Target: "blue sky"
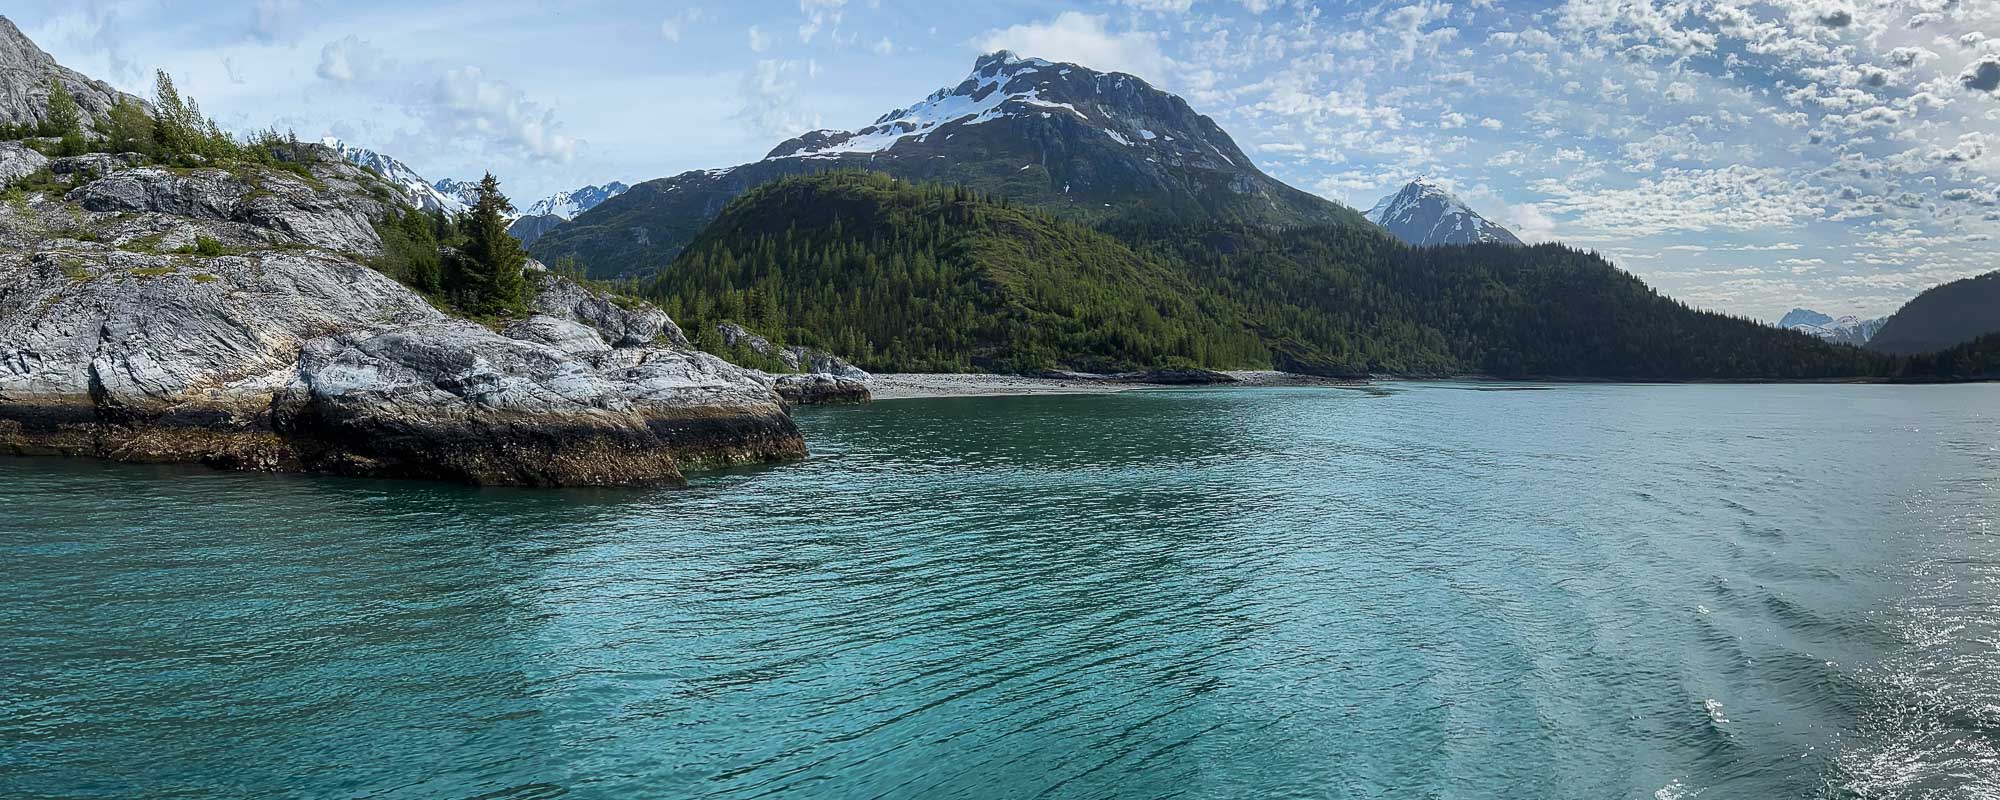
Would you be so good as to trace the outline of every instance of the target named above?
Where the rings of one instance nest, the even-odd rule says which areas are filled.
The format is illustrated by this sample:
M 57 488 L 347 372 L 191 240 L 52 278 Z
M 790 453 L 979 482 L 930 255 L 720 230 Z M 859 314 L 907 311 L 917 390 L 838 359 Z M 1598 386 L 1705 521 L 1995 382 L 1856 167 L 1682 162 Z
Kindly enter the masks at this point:
M 212 116 L 239 130 L 275 125 L 309 137 L 330 134 L 398 156 L 432 179 L 494 171 L 518 199 L 615 179 L 629 182 L 758 159 L 781 140 L 814 127 L 853 128 L 964 77 L 977 54 L 997 48 L 1136 74 L 1214 116 L 1272 175 L 1363 210 L 1411 176 L 1430 174 L 1524 237 L 1597 249 L 1669 294 L 1699 306 L 1772 320 L 1796 304 L 1836 314 L 1885 315 L 1926 286 L 2000 268 L 2000 0 L 1667 0 L 1305 2 L 1301 0 L 1156 0 L 927 2 L 916 0 L 738 0 L 734 2 L 320 2 L 316 0 L 15 0 L 6 14 L 63 63 L 143 94 L 154 67 L 166 67 Z

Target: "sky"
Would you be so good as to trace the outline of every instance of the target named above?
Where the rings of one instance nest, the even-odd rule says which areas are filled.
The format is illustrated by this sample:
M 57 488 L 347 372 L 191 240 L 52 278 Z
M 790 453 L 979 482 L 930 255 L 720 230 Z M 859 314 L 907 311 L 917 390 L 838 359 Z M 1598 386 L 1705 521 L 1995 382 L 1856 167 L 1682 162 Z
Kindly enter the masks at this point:
M 311 139 L 329 134 L 400 158 L 431 179 L 495 173 L 520 205 L 562 189 L 615 180 L 630 182 L 757 160 L 782 140 L 814 128 L 854 129 L 966 77 L 976 55 L 998 49 L 1132 74 L 1179 95 L 1223 126 L 1275 178 L 1364 210 L 1411 178 L 1428 175 L 1528 241 L 1556 241 L 1599 252 L 1668 294 L 1700 307 L 1773 321 L 1796 305 L 1836 315 L 1886 316 L 1925 287 L 2000 267 L 2000 0 L 1636 0 L 1311 2 L 1307 0 L 859 0 L 348 2 L 311 0 L 12 0 L 7 15 L 60 62 L 145 97 L 162 68 L 217 121 L 241 132 L 273 126 Z

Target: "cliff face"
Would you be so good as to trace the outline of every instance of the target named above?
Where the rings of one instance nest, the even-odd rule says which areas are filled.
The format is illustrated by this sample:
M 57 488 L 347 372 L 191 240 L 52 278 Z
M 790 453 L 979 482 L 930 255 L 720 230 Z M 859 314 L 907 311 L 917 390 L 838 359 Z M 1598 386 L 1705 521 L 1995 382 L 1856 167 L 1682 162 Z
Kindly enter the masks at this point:
M 168 169 L 104 155 L 55 160 L 29 178 L 30 191 L 0 206 L 0 452 L 89 456 L 131 461 L 193 461 L 229 468 L 452 479 L 485 484 L 560 485 L 671 485 L 683 482 L 683 469 L 803 457 L 804 442 L 767 378 L 689 349 L 677 326 L 655 307 L 626 303 L 547 273 L 535 275 L 537 314 L 498 331 L 440 313 L 422 297 L 365 265 L 381 245 L 370 222 L 385 211 L 368 190 L 379 178 L 311 148 L 310 177 L 263 167 Z M 33 160 L 1 142 L 0 164 Z
M 85 115 L 93 119 L 103 119 L 120 99 L 131 97 L 103 82 L 94 80 L 60 65 L 31 41 L 6 17 L 0 15 L 0 124 L 35 125 L 43 121 L 53 80 L 63 84 Z

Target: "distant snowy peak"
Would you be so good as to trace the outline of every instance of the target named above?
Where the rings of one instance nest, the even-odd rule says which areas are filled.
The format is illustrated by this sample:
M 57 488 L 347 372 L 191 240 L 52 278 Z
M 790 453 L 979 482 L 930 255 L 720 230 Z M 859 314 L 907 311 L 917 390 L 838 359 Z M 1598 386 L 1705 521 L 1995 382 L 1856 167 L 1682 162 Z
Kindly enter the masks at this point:
M 1846 315 L 1836 318 L 1817 311 L 1801 308 L 1795 308 L 1781 319 L 1778 327 L 1811 335 L 1826 341 L 1860 347 L 1868 343 L 1888 320 L 1885 319 L 1863 319 L 1854 315 Z
M 1484 218 L 1441 185 L 1426 178 L 1419 178 L 1382 200 L 1364 216 L 1406 243 L 1419 246 L 1455 244 L 1495 243 L 1518 245 L 1523 243 L 1508 230 Z
M 885 113 L 871 125 L 854 131 L 818 130 L 787 141 L 770 152 L 766 159 L 837 159 L 845 156 L 885 154 L 907 144 L 938 144 L 975 127 L 1003 121 L 1032 124 L 1057 120 L 1081 124 L 1085 133 L 1160 162 L 1218 170 L 1237 171 L 1250 168 L 1249 160 L 1213 122 L 1194 113 L 1181 98 L 1158 90 L 1132 75 L 1099 72 L 1079 65 L 1022 57 L 1004 50 L 978 58 L 970 75 L 957 85 L 942 88 L 912 106 Z
M 440 195 L 450 198 L 460 205 L 460 211 L 471 207 L 477 200 L 478 181 L 472 181 L 447 178 L 438 180 L 431 185 L 434 192 Z
M 425 211 L 441 210 L 453 214 L 462 213 L 469 204 L 463 195 L 440 188 L 445 184 L 458 182 L 440 181 L 434 184 L 397 159 L 374 151 L 349 145 L 337 138 L 326 137 L 322 143 L 350 162 L 375 172 L 391 183 L 401 187 L 412 204 Z
M 622 194 L 630 188 L 625 184 L 615 181 L 602 186 L 594 185 L 557 193 L 529 206 L 523 216 L 553 216 L 565 220 L 570 220 L 611 198 Z

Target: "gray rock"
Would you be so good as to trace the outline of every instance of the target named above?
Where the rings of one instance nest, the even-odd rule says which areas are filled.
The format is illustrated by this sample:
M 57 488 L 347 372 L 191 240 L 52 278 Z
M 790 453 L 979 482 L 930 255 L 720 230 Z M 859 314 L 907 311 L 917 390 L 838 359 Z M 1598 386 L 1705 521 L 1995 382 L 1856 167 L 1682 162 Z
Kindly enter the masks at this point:
M 49 164 L 50 171 L 56 175 L 93 177 L 108 175 L 114 171 L 128 167 L 143 165 L 147 161 L 144 155 L 136 153 L 113 154 L 95 153 L 53 159 Z
M 724 465 L 804 456 L 797 429 L 773 393 L 744 371 L 700 354 L 658 349 L 629 349 L 579 358 L 543 344 L 503 337 L 472 323 L 452 320 L 316 339 L 300 355 L 296 381 L 277 399 L 278 428 L 301 443 L 302 458 L 317 469 L 372 475 L 447 477 L 471 482 L 531 485 L 649 485 L 681 483 L 683 464 Z
M 787 401 L 796 405 L 861 404 L 871 402 L 872 394 L 865 383 L 855 379 L 827 374 L 796 374 L 776 377 L 773 382 L 773 389 Z
M 0 187 L 4 187 L 35 173 L 48 166 L 50 160 L 41 153 L 18 142 L 0 142 Z
M 791 372 L 797 372 L 800 367 L 800 361 L 796 352 L 792 350 L 778 347 L 764 337 L 733 323 L 725 322 L 717 324 L 716 331 L 722 338 L 725 347 L 732 349 L 743 348 L 760 355 L 777 359 L 783 363 Z
M 118 91 L 106 83 L 94 80 L 57 64 L 55 60 L 26 37 L 10 19 L 0 15 L 0 124 L 37 125 L 45 118 L 52 81 L 60 81 L 76 101 L 81 110 L 92 119 L 104 119 L 119 98 L 138 99 Z
M 503 333 L 511 338 L 540 343 L 571 354 L 603 352 L 613 349 L 596 330 L 570 320 L 538 314 L 526 320 L 517 321 L 507 326 Z
M 828 352 L 795 346 L 790 349 L 794 358 L 798 360 L 803 367 L 802 371 L 861 381 L 866 381 L 872 378 L 871 374 Z
M 239 469 L 300 470 L 534 485 L 645 485 L 681 483 L 686 468 L 799 458 L 804 442 L 766 377 L 702 354 L 640 345 L 613 350 L 599 331 L 623 331 L 622 343 L 679 333 L 657 308 L 624 308 L 607 296 L 560 279 L 550 285 L 577 318 L 541 315 L 509 326 L 507 335 L 443 315 L 415 293 L 364 265 L 354 254 L 375 244 L 362 185 L 340 167 L 313 166 L 323 189 L 280 171 L 117 169 L 60 197 L 37 192 L 23 208 L 0 208 L 0 453 L 84 455 L 131 461 L 192 461 Z M 199 237 L 215 238 L 233 252 L 214 258 L 173 251 Z
M 800 346 L 779 347 L 764 337 L 733 323 L 724 322 L 717 325 L 716 330 L 727 348 L 743 347 L 758 354 L 777 359 L 793 372 L 830 375 L 861 381 L 868 381 L 872 376 L 865 371 L 828 352 Z
M 369 212 L 379 207 L 329 190 L 319 190 L 296 175 L 275 170 L 253 171 L 254 183 L 225 170 L 212 168 L 177 170 L 162 168 L 136 168 L 116 171 L 71 191 L 66 199 L 89 211 L 162 214 L 193 219 L 237 222 L 281 234 L 292 243 L 344 252 L 371 254 L 379 251 L 381 244 L 373 228 Z
M 683 332 L 664 311 L 650 304 L 621 298 L 548 271 L 544 268 L 526 275 L 537 295 L 531 305 L 537 313 L 573 321 L 596 330 L 611 347 L 635 347 L 663 344 L 684 348 L 690 345 Z

